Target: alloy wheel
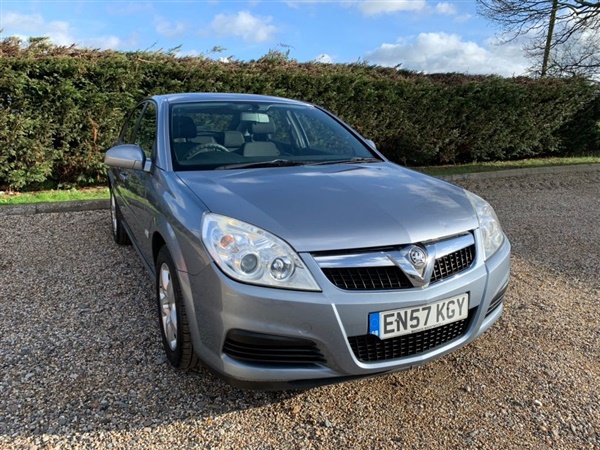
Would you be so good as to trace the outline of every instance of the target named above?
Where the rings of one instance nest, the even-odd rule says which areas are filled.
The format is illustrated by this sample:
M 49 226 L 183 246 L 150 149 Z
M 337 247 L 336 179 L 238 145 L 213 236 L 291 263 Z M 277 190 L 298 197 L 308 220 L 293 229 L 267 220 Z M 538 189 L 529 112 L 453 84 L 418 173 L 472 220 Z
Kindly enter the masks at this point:
M 111 216 L 112 230 L 114 235 L 116 235 L 118 230 L 118 222 L 116 208 L 116 202 L 114 194 L 113 194 L 111 190 L 110 201 L 110 210 Z
M 168 264 L 164 263 L 160 266 L 159 277 L 159 297 L 161 318 L 163 331 L 167 342 L 171 350 L 174 351 L 177 346 L 177 334 L 178 330 L 177 325 L 177 310 L 175 293 L 170 271 Z

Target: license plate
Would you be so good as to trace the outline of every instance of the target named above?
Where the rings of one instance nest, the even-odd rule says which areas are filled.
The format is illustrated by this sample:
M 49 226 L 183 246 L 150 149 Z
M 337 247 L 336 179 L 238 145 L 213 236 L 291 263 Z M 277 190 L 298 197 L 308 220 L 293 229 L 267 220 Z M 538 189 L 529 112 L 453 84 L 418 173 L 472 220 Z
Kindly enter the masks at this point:
M 465 293 L 457 296 L 426 305 L 374 313 L 369 314 L 369 333 L 377 336 L 381 339 L 386 339 L 422 331 L 434 328 L 464 319 L 468 317 L 469 301 L 469 294 Z

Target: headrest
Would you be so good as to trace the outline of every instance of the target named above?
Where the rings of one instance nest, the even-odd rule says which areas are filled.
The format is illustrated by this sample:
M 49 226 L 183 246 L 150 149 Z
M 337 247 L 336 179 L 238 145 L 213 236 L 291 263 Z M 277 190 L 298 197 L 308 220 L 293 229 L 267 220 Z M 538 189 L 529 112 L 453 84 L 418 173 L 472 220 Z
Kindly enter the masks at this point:
M 241 147 L 246 142 L 242 133 L 238 131 L 225 131 L 223 139 L 224 141 L 224 146 L 230 148 L 237 147 Z
M 173 116 L 172 133 L 172 139 L 183 138 L 187 139 L 191 138 L 195 138 L 197 134 L 196 126 L 192 118 L 185 116 Z
M 268 156 L 277 156 L 281 154 L 273 142 L 249 142 L 244 145 L 243 150 L 243 155 L 247 157 Z
M 274 122 L 261 122 L 259 123 L 253 123 L 251 127 L 251 133 L 254 134 L 268 134 L 275 133 L 276 130 Z

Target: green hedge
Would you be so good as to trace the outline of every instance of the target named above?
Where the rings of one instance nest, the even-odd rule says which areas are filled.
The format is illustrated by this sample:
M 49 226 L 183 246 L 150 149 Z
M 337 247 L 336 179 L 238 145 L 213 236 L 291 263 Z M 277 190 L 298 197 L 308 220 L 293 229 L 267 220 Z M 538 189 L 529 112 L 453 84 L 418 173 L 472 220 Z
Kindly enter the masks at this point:
M 0 188 L 27 189 L 104 183 L 106 170 L 102 163 L 104 152 L 116 138 L 124 116 L 138 101 L 149 95 L 176 92 L 242 92 L 283 96 L 316 103 L 332 111 L 367 137 L 374 140 L 381 151 L 392 160 L 405 164 L 418 165 L 519 158 L 546 155 L 579 154 L 598 150 L 599 142 L 600 103 L 597 87 L 581 79 L 537 79 L 451 74 L 425 75 L 407 71 L 356 64 L 332 65 L 291 61 L 274 51 L 258 61 L 222 63 L 200 58 L 180 58 L 164 53 L 101 51 L 50 46 L 45 40 L 31 40 L 27 46 L 12 38 L 0 41 Z

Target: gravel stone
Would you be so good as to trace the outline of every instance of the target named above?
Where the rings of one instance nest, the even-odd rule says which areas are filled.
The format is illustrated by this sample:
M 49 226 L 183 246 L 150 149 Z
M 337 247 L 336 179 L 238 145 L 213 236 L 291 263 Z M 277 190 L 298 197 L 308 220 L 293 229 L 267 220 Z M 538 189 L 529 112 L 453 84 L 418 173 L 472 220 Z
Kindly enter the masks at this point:
M 235 390 L 205 370 L 177 371 L 165 362 L 158 328 L 151 281 L 132 247 L 118 248 L 111 240 L 108 210 L 0 216 L 0 330 L 0 449 L 134 448 L 281 449 L 444 448 L 511 449 L 537 448 L 600 449 L 600 307 L 600 171 L 505 178 L 461 180 L 457 182 L 492 202 L 513 245 L 512 280 L 505 302 L 504 317 L 477 341 L 431 364 L 400 373 L 304 391 L 260 392 Z

